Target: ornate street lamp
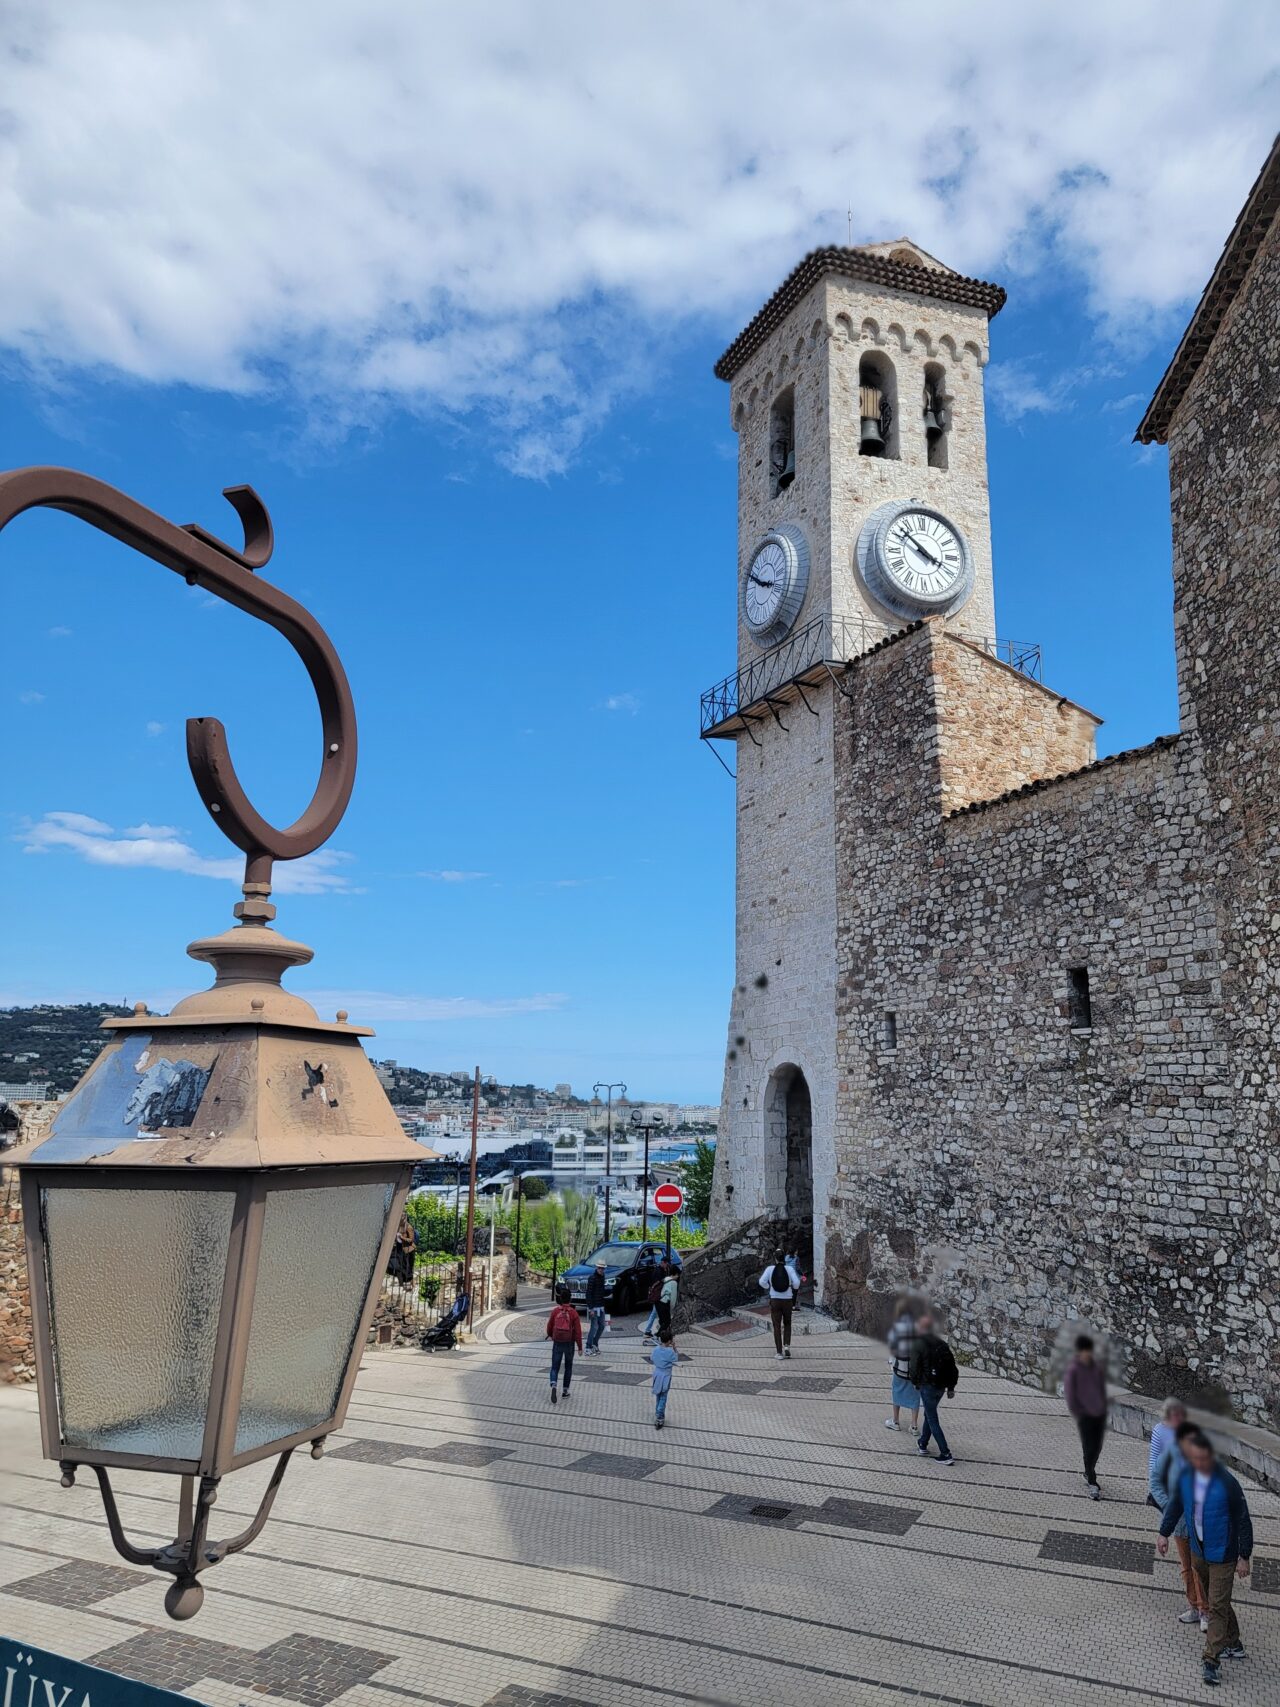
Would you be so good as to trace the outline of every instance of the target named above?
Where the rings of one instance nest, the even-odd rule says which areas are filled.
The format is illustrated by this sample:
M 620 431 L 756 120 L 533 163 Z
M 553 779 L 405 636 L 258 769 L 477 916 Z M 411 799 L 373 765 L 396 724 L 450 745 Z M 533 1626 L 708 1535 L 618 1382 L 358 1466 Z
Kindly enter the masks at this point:
M 238 926 L 190 945 L 188 954 L 214 966 L 214 984 L 161 1018 L 144 1012 L 103 1022 L 112 1037 L 57 1114 L 49 1135 L 12 1154 L 21 1172 L 43 1453 L 61 1464 L 64 1487 L 84 1465 L 97 1477 L 114 1546 L 127 1561 L 173 1575 L 164 1603 L 172 1618 L 190 1618 L 203 1601 L 200 1573 L 251 1543 L 263 1527 L 293 1451 L 305 1444 L 319 1458 L 325 1437 L 342 1424 L 418 1147 L 405 1136 L 359 1042 L 366 1029 L 321 1021 L 308 1003 L 280 987 L 283 972 L 311 960 L 311 950 L 276 933 L 269 899 L 272 862 L 313 852 L 334 830 L 350 797 L 356 754 L 354 714 L 346 676 L 329 640 L 306 610 L 255 575 L 272 551 L 270 519 L 249 487 L 226 492 L 245 523 L 245 548 L 238 552 L 197 527 L 178 528 L 105 484 L 66 469 L 30 469 L 0 476 L 0 527 L 36 505 L 67 510 L 281 631 L 304 660 L 320 701 L 325 746 L 320 779 L 309 808 L 285 831 L 259 817 L 243 792 L 215 718 L 187 722 L 188 762 L 212 819 L 248 857 Z M 126 1538 L 108 1474 L 116 1466 L 179 1476 L 177 1537 L 167 1546 L 140 1546 Z M 222 1476 L 271 1455 L 278 1459 L 255 1518 L 240 1535 L 214 1541 L 208 1531 Z

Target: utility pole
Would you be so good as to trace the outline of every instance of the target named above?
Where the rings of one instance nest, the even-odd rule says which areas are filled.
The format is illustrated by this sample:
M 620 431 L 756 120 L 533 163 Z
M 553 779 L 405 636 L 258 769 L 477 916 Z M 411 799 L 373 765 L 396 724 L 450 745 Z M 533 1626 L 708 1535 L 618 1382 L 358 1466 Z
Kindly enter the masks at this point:
M 626 1086 L 625 1082 L 596 1082 L 593 1086 L 593 1095 L 598 1098 L 599 1092 L 603 1087 L 607 1094 L 607 1113 L 605 1191 L 604 1242 L 608 1242 L 610 1237 L 611 1217 L 612 1094 L 615 1089 L 625 1096 Z
M 468 1321 L 469 1325 L 474 1309 L 474 1299 L 472 1295 L 472 1265 L 474 1253 L 474 1227 L 477 1180 L 478 1119 L 480 1088 L 480 1067 L 476 1065 L 473 1087 L 468 1208 L 466 1230 L 465 1273 L 465 1287 L 469 1298 Z

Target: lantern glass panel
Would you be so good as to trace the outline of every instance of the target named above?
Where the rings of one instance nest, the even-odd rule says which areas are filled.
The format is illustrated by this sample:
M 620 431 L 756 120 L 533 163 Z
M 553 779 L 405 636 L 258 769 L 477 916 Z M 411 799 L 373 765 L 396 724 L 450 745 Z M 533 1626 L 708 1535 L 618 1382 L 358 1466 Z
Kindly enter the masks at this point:
M 235 1200 L 235 1191 L 57 1187 L 41 1192 L 61 1439 L 66 1447 L 196 1460 L 200 1456 L 210 1395 L 211 1374 Z
M 238 1455 L 327 1421 L 335 1412 L 394 1195 L 394 1185 L 384 1181 L 358 1185 L 342 1184 L 268 1191 L 243 1388 L 234 1450 Z

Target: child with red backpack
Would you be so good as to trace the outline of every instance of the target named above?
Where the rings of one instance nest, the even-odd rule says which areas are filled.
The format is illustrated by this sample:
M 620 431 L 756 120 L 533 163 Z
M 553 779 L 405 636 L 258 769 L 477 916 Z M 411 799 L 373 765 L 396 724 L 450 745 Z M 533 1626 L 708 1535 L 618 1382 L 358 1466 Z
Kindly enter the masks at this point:
M 563 1363 L 563 1394 L 566 1400 L 569 1396 L 575 1350 L 582 1351 L 582 1338 L 581 1321 L 577 1310 L 571 1304 L 567 1287 L 559 1287 L 556 1294 L 556 1302 L 549 1315 L 546 1327 L 546 1337 L 553 1344 L 550 1371 L 550 1398 L 553 1405 L 557 1402 L 557 1377 Z

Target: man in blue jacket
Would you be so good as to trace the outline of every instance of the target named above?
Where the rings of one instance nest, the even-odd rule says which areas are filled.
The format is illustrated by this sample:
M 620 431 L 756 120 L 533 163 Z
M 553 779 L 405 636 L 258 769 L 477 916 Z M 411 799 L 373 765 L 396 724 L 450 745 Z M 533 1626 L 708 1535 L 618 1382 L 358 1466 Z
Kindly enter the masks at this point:
M 1217 1462 L 1211 1443 L 1204 1433 L 1194 1428 L 1184 1435 L 1180 1444 L 1187 1462 L 1161 1519 L 1157 1549 L 1162 1558 L 1167 1554 L 1169 1537 L 1185 1513 L 1192 1565 L 1209 1608 L 1209 1623 L 1203 1656 L 1203 1679 L 1206 1684 L 1220 1683 L 1220 1657 L 1242 1660 L 1245 1655 L 1232 1602 L 1233 1579 L 1248 1576 L 1253 1543 L 1252 1524 L 1245 1497 L 1238 1481 Z

